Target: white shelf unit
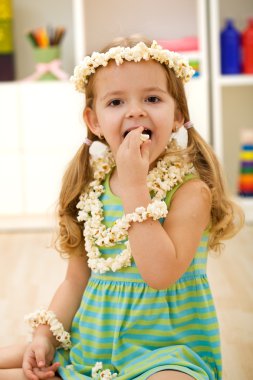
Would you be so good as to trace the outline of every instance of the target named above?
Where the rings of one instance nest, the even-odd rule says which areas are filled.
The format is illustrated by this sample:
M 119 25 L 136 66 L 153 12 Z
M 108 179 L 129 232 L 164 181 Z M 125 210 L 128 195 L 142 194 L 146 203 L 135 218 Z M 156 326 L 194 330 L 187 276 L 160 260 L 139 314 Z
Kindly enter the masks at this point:
M 61 178 L 66 164 L 80 145 L 85 135 L 81 116 L 84 99 L 74 92 L 72 86 L 67 82 L 47 82 L 23 83 L 17 82 L 0 84 L 0 100 L 1 104 L 0 123 L 0 158 L 1 162 L 0 169 L 1 191 L 0 214 L 8 217 L 16 217 L 16 227 L 20 228 L 20 217 L 31 228 L 30 216 L 44 216 L 42 225 L 45 226 L 46 215 L 52 214 L 59 190 Z M 97 0 L 46 0 L 42 2 L 32 2 L 28 0 L 13 0 L 15 23 L 14 33 L 15 37 L 16 59 L 19 80 L 34 70 L 31 48 L 23 33 L 27 30 L 50 24 L 54 26 L 62 25 L 68 28 L 62 47 L 63 68 L 71 74 L 74 65 L 82 59 L 86 53 L 99 49 L 116 37 L 130 35 L 136 33 L 144 34 L 151 39 L 171 39 L 195 36 L 199 38 L 200 50 L 198 54 L 201 64 L 201 76 L 193 80 L 186 89 L 188 95 L 191 118 L 204 138 L 209 140 L 209 86 L 207 48 L 207 0 L 180 0 L 175 4 L 174 0 L 157 0 L 155 6 L 153 0 L 147 0 L 120 2 L 116 0 L 103 1 Z M 39 222 L 36 218 L 36 229 Z M 7 218 L 9 226 L 11 221 Z
M 220 85 L 220 86 L 225 87 L 225 86 L 230 87 L 228 86 L 234 87 L 239 86 L 237 87 L 244 86 L 253 86 L 253 75 L 226 75 L 221 75 L 218 77 L 218 81 Z
M 51 82 L 9 83 L 0 84 L 0 102 L 1 106 L 0 119 L 0 179 L 1 185 L 0 214 L 6 223 L 9 216 L 19 217 L 42 215 L 47 216 L 54 214 L 60 188 L 61 180 L 66 166 L 81 144 L 86 134 L 82 121 L 81 113 L 83 100 L 73 89 L 71 83 L 55 81 Z M 0 219 L 0 230 L 3 224 Z M 29 219 L 23 218 L 24 222 Z
M 233 18 L 237 27 L 241 31 L 246 28 L 248 18 L 253 15 L 253 4 L 252 0 L 243 0 L 239 2 L 235 0 L 213 0 L 209 2 L 210 26 L 211 69 L 212 87 L 212 135 L 214 148 L 223 165 L 228 181 L 229 187 L 234 196 L 237 191 L 237 183 L 239 175 L 240 132 L 242 128 L 253 128 L 253 109 L 252 105 L 253 93 L 253 75 L 222 75 L 220 67 L 220 32 L 224 25 L 226 18 Z M 245 212 L 247 222 L 253 222 L 253 198 L 236 197 L 237 202 L 241 205 Z

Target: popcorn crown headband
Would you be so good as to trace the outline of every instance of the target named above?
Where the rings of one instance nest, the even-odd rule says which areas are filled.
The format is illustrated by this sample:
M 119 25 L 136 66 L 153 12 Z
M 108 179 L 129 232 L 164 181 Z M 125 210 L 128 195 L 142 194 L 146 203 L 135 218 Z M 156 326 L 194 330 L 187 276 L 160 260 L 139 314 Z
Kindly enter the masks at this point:
M 151 47 L 149 47 L 143 42 L 139 42 L 133 48 L 119 46 L 110 48 L 106 53 L 93 52 L 91 56 L 86 56 L 74 70 L 74 74 L 71 78 L 71 80 L 74 84 L 77 91 L 85 93 L 85 88 L 88 82 L 90 75 L 94 74 L 97 68 L 101 66 L 106 67 L 110 60 L 114 60 L 117 65 L 121 64 L 125 61 L 130 61 L 139 62 L 143 60 L 147 61 L 152 59 L 164 65 L 173 70 L 177 78 L 181 78 L 184 84 L 189 81 L 194 73 L 193 68 L 189 65 L 188 61 L 179 54 L 175 52 L 164 49 L 153 40 Z

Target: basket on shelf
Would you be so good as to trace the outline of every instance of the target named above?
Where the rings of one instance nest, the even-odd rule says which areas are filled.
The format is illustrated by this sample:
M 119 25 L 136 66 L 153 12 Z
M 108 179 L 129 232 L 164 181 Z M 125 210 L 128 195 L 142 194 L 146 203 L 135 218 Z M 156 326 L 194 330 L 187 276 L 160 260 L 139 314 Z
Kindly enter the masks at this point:
M 25 81 L 44 80 L 67 80 L 70 76 L 61 69 L 61 49 L 60 45 L 66 30 L 62 26 L 55 29 L 49 27 L 47 28 L 38 28 L 32 31 L 28 32 L 27 37 L 32 44 L 33 54 L 34 60 L 36 64 L 35 68 L 35 72 L 31 75 L 24 79 Z

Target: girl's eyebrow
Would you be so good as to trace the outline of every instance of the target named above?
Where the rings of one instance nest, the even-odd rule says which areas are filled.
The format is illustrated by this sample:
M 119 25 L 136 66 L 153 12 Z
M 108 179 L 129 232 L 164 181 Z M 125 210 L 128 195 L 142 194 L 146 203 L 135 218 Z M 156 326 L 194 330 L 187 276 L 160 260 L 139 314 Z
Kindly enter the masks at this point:
M 124 92 L 120 90 L 116 90 L 118 91 L 111 91 L 110 93 L 110 91 L 105 94 L 105 95 L 101 97 L 101 100 L 104 100 L 108 98 L 109 96 L 109 98 L 114 97 L 121 96 Z
M 156 92 L 159 91 L 157 92 L 167 93 L 165 94 L 169 93 L 167 91 L 163 89 L 158 86 L 154 86 L 145 88 L 144 89 L 145 92 L 150 92 L 154 91 Z
M 102 101 L 108 98 L 114 97 L 121 96 L 124 94 L 124 91 L 120 90 L 116 90 L 118 91 L 114 91 L 108 92 L 102 97 L 101 98 Z M 168 92 L 157 86 L 152 86 L 150 87 L 146 87 L 141 90 L 144 92 L 150 92 L 154 91 L 157 92 L 161 92 L 167 94 Z

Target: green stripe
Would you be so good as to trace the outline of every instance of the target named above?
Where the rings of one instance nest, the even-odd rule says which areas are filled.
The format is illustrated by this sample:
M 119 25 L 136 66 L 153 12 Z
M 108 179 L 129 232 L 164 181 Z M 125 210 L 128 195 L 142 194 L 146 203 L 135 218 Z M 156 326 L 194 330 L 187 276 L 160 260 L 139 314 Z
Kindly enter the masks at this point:
M 152 299 L 146 299 L 141 302 L 138 299 L 133 302 L 126 300 L 122 301 L 119 307 L 119 301 L 118 297 L 113 298 L 105 296 L 103 302 L 96 299 L 97 300 L 90 299 L 86 301 L 86 305 L 90 308 L 92 307 L 96 307 L 100 310 L 102 306 L 104 312 L 112 308 L 119 308 L 123 310 L 127 308 L 132 310 L 133 309 L 143 310 L 144 312 L 150 308 L 155 309 L 159 308 L 163 309 L 165 307 L 173 308 L 179 314 L 181 309 L 185 311 L 185 300 L 181 301 L 181 302 L 169 300 L 164 299 L 159 302 L 158 300 L 152 302 Z M 186 303 L 190 308 L 195 307 L 202 306 L 209 307 L 213 305 L 213 299 L 207 296 L 205 300 L 202 296 L 198 298 L 194 299 Z
M 196 290 L 182 293 L 178 292 L 178 293 L 162 294 L 161 296 L 157 295 L 158 296 L 145 292 L 145 298 L 141 299 L 143 295 L 138 293 L 135 293 L 131 291 L 126 291 L 125 294 L 126 299 L 121 301 L 121 305 L 126 304 L 131 304 L 135 301 L 141 301 L 142 305 L 152 305 L 156 302 L 157 303 L 161 301 L 172 304 L 181 302 L 186 301 L 190 298 L 195 300 L 195 302 L 204 302 L 207 298 L 210 300 L 212 299 L 212 295 L 209 289 L 204 296 L 197 293 Z M 96 302 L 100 303 L 105 302 L 109 302 L 116 303 L 116 307 L 118 304 L 118 299 L 119 295 L 117 291 L 114 295 L 111 291 L 109 295 L 104 294 L 103 290 L 95 293 L 91 291 L 87 290 L 86 293 L 86 298 L 88 295 L 96 298 Z M 86 303 L 86 299 L 84 302 Z
M 84 322 L 80 322 L 80 328 L 85 327 L 85 326 L 90 329 L 98 329 L 96 330 L 106 335 L 107 332 L 114 332 L 117 325 L 114 321 L 110 320 L 106 320 L 101 322 L 101 319 L 95 319 L 91 317 L 86 316 Z M 181 323 L 175 319 L 172 324 L 168 324 L 168 318 L 159 318 L 156 322 L 156 326 L 158 326 L 165 331 L 168 326 L 171 326 L 180 330 L 185 327 L 185 322 Z M 132 323 L 137 329 L 138 325 L 140 329 L 144 329 L 154 327 L 154 320 L 143 320 L 137 324 L 134 320 L 131 324 L 130 320 L 128 323 L 131 327 Z M 192 330 L 199 329 L 202 324 L 198 321 L 193 322 L 191 318 L 187 324 L 187 329 Z M 206 331 L 218 330 L 218 321 L 214 318 L 215 322 L 209 322 L 208 326 L 206 327 Z M 73 325 L 74 330 L 73 334 L 75 334 L 75 328 L 78 328 L 78 325 Z
M 102 308 L 104 315 L 115 312 L 117 309 L 117 315 L 120 316 L 122 315 L 127 316 L 134 316 L 139 315 L 140 312 L 145 312 L 149 311 L 150 314 L 158 315 L 165 312 L 164 310 L 165 304 L 161 305 L 157 304 L 149 305 L 149 304 L 144 307 L 141 304 L 139 308 L 137 306 L 133 309 L 128 309 L 121 307 L 118 302 L 114 304 L 108 304 Z M 195 302 L 189 301 L 187 304 L 179 305 L 175 308 L 173 308 L 169 311 L 171 315 L 176 314 L 179 319 L 180 317 L 180 313 L 184 313 L 188 311 L 196 308 L 200 314 L 204 313 L 209 311 L 209 308 L 214 308 L 212 300 L 209 300 L 204 303 L 200 302 Z M 101 304 L 99 303 L 93 305 L 89 302 L 87 305 L 87 310 L 92 311 L 96 313 L 101 313 Z

